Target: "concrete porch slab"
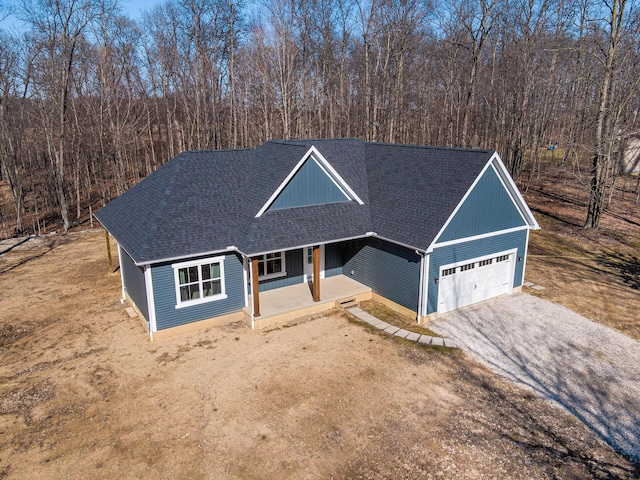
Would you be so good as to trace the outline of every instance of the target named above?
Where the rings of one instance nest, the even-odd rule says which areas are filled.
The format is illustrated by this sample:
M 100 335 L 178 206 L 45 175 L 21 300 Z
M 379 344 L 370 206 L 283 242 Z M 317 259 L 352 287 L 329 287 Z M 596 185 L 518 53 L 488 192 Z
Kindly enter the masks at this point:
M 254 319 L 255 329 L 283 323 L 304 316 L 318 313 L 335 308 L 337 303 L 352 298 L 358 302 L 370 299 L 372 294 L 371 288 L 364 285 L 344 275 L 338 275 L 320 280 L 320 302 L 313 302 L 310 284 L 303 283 L 262 292 L 259 295 L 261 316 Z M 245 314 L 250 320 L 251 314 L 252 296 L 248 295 L 249 306 L 244 309 Z

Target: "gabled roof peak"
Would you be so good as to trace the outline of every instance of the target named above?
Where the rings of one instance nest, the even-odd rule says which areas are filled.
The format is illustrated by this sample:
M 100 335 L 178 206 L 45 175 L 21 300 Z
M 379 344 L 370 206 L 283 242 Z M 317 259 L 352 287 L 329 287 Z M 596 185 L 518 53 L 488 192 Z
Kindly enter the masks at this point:
M 293 188 L 292 184 L 298 179 L 298 183 L 303 182 L 306 184 L 300 185 L 301 193 L 309 198 L 299 197 L 293 204 L 285 202 L 289 207 L 296 207 L 316 205 L 338 201 L 355 201 L 360 205 L 365 204 L 362 200 L 315 146 L 312 145 L 275 190 L 266 202 L 255 215 L 256 218 L 261 217 L 263 213 L 272 208 L 287 191 Z M 303 169 L 310 162 L 318 166 L 315 179 L 300 180 L 300 176 Z M 311 199 L 311 192 L 316 182 L 322 182 L 328 186 L 323 193 Z

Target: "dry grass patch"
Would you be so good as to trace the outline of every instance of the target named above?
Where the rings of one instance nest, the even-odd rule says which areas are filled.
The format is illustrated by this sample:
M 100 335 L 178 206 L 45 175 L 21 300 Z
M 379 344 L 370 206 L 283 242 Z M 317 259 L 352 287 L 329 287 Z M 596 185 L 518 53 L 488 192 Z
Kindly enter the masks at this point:
M 359 303 L 361 309 L 372 315 L 380 320 L 408 331 L 434 337 L 442 337 L 438 334 L 426 327 L 416 323 L 415 319 L 408 317 L 397 312 L 383 304 L 372 300 L 368 300 Z
M 599 231 L 589 230 L 582 227 L 586 198 L 585 193 L 569 173 L 557 170 L 553 178 L 535 182 L 525 196 L 542 228 L 531 233 L 526 275 L 527 280 L 545 287 L 542 291 L 527 291 L 532 294 L 563 305 L 592 320 L 602 323 L 640 340 L 640 257 L 640 211 L 631 196 L 614 195 L 608 212 L 603 215 Z

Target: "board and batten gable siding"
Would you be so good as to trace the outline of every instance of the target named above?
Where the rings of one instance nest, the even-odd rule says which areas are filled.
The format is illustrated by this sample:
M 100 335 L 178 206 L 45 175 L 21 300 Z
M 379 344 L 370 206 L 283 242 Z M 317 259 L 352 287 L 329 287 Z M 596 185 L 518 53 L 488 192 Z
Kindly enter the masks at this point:
M 133 302 L 140 314 L 149 322 L 149 312 L 147 298 L 144 268 L 137 266 L 128 254 L 121 248 L 119 248 L 120 265 L 125 291 Z
M 330 203 L 350 201 L 350 199 L 340 190 L 329 176 L 322 169 L 313 158 L 309 158 L 305 162 L 295 174 L 269 207 L 270 210 L 325 204 Z
M 234 253 L 229 253 L 224 255 L 224 279 L 227 298 L 180 308 L 176 308 L 177 303 L 174 270 L 171 263 L 151 266 L 157 330 L 161 330 L 211 318 L 239 311 L 244 307 L 245 300 L 243 287 L 244 283 L 244 276 L 243 263 L 241 257 Z
M 350 277 L 359 282 L 372 288 L 374 292 L 396 303 L 414 311 L 418 308 L 419 284 L 420 276 L 420 256 L 413 251 L 406 248 L 376 239 L 369 238 L 345 243 L 343 250 L 343 274 Z
M 439 243 L 519 227 L 527 225 L 525 221 L 493 168 L 489 166 L 481 177 L 438 239 Z
M 302 249 L 297 249 L 293 250 L 285 251 L 285 258 L 286 276 L 264 280 L 260 280 L 259 287 L 259 291 L 265 291 L 293 285 L 301 283 L 304 281 L 303 253 Z
M 441 266 L 460 263 L 469 260 L 481 257 L 490 256 L 499 252 L 512 250 L 517 248 L 516 258 L 514 259 L 515 267 L 515 273 L 512 287 L 516 288 L 522 285 L 524 269 L 524 259 L 526 252 L 528 233 L 527 228 L 516 231 L 482 238 L 461 243 L 457 243 L 441 247 L 436 246 L 430 256 L 428 278 L 427 314 L 437 312 L 438 292 L 438 284 L 434 279 L 439 278 Z

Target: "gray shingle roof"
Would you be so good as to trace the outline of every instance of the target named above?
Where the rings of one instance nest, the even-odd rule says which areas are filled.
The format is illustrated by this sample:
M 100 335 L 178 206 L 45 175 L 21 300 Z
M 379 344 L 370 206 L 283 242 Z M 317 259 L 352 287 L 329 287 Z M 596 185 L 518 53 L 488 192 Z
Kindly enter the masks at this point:
M 190 152 L 182 153 L 96 213 L 97 218 L 136 262 L 142 264 L 221 251 L 232 245 L 249 255 L 360 236 L 372 231 L 383 237 L 423 250 L 427 248 L 491 157 L 493 151 L 453 149 L 369 143 L 354 139 L 323 139 L 319 140 L 270 141 L 255 149 Z M 256 219 L 256 214 L 312 146 L 317 149 L 365 204 L 349 202 L 267 211 Z
M 373 229 L 379 235 L 425 251 L 492 156 L 494 152 L 485 150 L 471 150 L 383 144 L 367 144 L 365 148 L 369 186 L 371 216 Z

